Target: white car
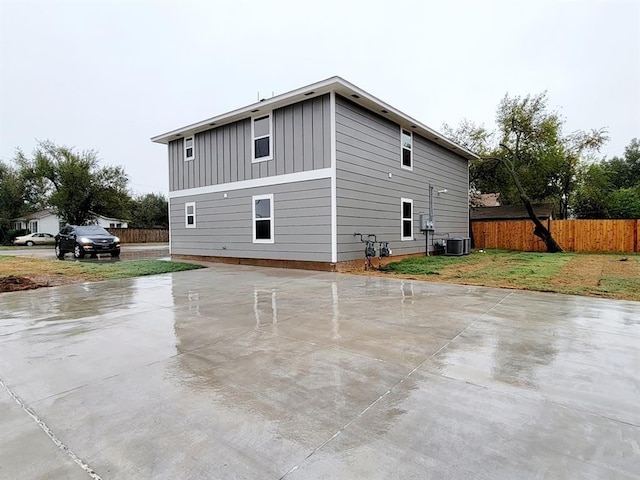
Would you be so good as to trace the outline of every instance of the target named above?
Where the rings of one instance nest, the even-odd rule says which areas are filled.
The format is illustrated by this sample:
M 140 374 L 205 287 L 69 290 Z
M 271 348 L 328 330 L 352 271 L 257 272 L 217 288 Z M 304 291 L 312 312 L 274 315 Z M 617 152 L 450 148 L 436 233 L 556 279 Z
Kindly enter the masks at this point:
M 13 242 L 14 245 L 24 245 L 28 246 L 41 245 L 51 245 L 55 244 L 55 238 L 52 234 L 46 233 L 32 233 L 27 235 L 16 237 Z

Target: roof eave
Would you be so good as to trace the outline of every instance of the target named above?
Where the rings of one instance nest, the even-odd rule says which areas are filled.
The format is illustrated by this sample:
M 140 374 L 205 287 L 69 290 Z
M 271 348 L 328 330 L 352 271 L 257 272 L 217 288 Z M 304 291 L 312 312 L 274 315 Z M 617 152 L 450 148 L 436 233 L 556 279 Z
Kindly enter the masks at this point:
M 232 111 L 193 124 L 152 137 L 151 141 L 156 143 L 167 144 L 172 140 L 192 135 L 264 112 L 271 111 L 307 99 L 333 92 L 340 94 L 363 107 L 391 120 L 435 143 L 469 160 L 480 158 L 476 154 L 448 139 L 443 135 L 340 77 L 335 76 L 324 80 Z

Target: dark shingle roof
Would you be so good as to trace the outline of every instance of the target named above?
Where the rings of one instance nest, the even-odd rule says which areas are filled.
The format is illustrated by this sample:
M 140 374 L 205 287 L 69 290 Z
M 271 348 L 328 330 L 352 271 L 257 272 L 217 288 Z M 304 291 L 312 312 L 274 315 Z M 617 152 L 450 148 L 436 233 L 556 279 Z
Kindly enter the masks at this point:
M 529 217 L 525 207 L 522 205 L 505 205 L 493 207 L 481 207 L 471 208 L 470 213 L 471 220 L 515 220 L 528 219 Z M 535 214 L 541 219 L 547 219 L 553 216 L 554 206 L 552 203 L 533 205 Z

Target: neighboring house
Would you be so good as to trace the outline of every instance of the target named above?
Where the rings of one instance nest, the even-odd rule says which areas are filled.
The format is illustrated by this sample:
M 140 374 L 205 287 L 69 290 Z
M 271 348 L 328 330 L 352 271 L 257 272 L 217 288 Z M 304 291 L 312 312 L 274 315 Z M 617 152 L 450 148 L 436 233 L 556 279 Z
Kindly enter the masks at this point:
M 171 254 L 214 257 L 257 263 L 264 259 L 277 261 L 318 262 L 325 266 L 363 258 L 364 246 L 353 233 L 376 234 L 378 240 L 388 241 L 394 255 L 425 253 L 425 238 L 419 227 L 418 214 L 429 210 L 429 183 L 433 184 L 433 206 L 435 222 L 435 237 L 468 236 L 468 163 L 475 155 L 424 125 L 339 77 L 332 78 L 154 137 L 151 141 L 168 145 L 170 234 Z
M 120 219 L 108 217 L 100 215 L 97 215 L 95 219 L 94 223 L 99 225 L 106 229 L 111 228 L 128 228 L 128 223 L 125 221 Z
M 50 210 L 42 210 L 12 220 L 12 228 L 19 230 L 23 229 L 29 231 L 29 233 L 49 233 L 54 235 L 57 234 L 63 224 L 59 220 Z
M 529 216 L 525 207 L 521 205 L 504 205 L 506 206 L 482 207 L 472 208 L 470 212 L 471 221 L 497 221 L 520 220 L 528 220 Z M 540 220 L 553 220 L 554 205 L 550 203 L 533 205 L 534 212 Z
M 24 216 L 12 220 L 12 228 L 19 230 L 23 229 L 27 230 L 31 233 L 36 233 L 38 232 L 55 234 L 59 232 L 60 228 L 64 226 L 65 222 L 61 221 L 51 210 L 44 210 Z M 128 228 L 127 222 L 120 220 L 97 215 L 94 223 L 107 228 Z
M 488 194 L 479 194 L 473 196 L 473 207 L 495 207 L 501 205 L 500 197 L 500 193 L 490 193 Z

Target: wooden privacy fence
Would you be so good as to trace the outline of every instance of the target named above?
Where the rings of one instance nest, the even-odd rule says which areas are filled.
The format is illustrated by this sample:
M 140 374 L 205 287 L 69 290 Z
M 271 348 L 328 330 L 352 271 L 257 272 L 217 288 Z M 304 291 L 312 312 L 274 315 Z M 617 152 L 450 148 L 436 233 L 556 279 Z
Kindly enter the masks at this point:
M 542 221 L 550 230 L 554 238 L 562 247 L 565 251 L 580 252 L 640 252 L 640 219 L 632 220 L 554 220 Z M 472 226 L 475 248 L 496 248 L 526 251 L 547 251 L 544 243 L 533 234 L 534 226 L 530 220 L 517 221 L 473 221 Z
M 122 243 L 167 243 L 169 240 L 169 236 L 168 229 L 148 229 L 126 228 L 106 228 L 110 233 L 119 237 Z

